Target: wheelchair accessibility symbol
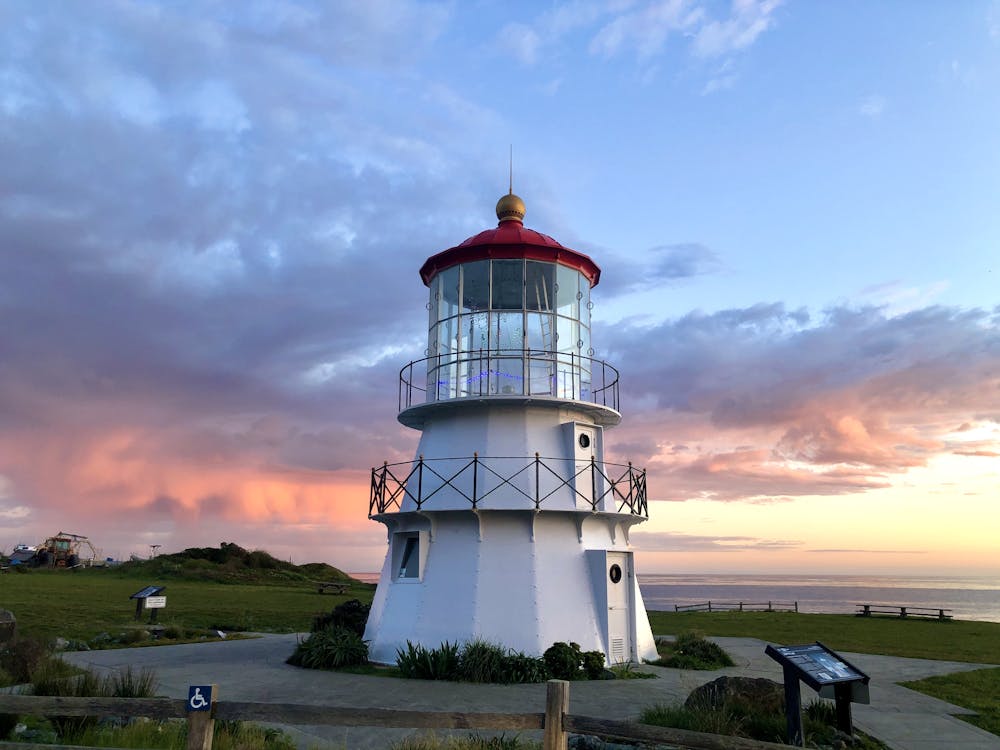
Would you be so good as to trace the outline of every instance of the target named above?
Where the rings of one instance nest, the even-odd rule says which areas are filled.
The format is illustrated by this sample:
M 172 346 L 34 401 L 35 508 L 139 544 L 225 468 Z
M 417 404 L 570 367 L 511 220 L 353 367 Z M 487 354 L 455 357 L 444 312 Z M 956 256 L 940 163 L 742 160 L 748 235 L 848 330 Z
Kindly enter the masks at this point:
M 187 709 L 190 711 L 208 711 L 211 709 L 212 697 L 212 685 L 204 685 L 200 686 L 189 686 L 189 690 L 187 702 Z

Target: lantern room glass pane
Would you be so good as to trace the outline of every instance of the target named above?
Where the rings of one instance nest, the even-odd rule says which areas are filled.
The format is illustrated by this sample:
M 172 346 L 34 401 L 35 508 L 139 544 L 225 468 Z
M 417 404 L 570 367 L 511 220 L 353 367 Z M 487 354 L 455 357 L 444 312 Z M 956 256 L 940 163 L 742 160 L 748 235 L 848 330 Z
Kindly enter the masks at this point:
M 557 310 L 559 314 L 569 317 L 579 319 L 580 315 L 580 300 L 578 296 L 582 284 L 587 284 L 578 271 L 558 264 L 557 269 L 557 281 L 558 285 L 556 294 Z
M 437 291 L 438 299 L 438 321 L 458 314 L 458 310 L 460 267 L 454 266 L 443 271 L 439 276 L 441 282 L 440 287 Z
M 523 309 L 524 280 L 523 275 L 524 262 L 520 260 L 497 260 L 492 263 L 492 309 Z
M 462 312 L 477 312 L 487 310 L 489 306 L 489 261 L 476 261 L 462 265 Z
M 526 310 L 549 311 L 554 310 L 555 302 L 555 265 L 551 263 L 546 263 L 534 261 L 527 261 L 525 268 L 525 306 Z

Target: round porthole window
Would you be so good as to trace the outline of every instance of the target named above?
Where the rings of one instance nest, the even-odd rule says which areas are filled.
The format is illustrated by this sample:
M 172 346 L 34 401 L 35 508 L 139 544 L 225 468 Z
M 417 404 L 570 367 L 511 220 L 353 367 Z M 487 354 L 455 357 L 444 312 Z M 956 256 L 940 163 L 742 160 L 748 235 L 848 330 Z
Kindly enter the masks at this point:
M 583 433 L 579 435 L 578 442 L 581 448 L 587 449 L 591 444 L 591 440 L 589 435 Z
M 622 570 L 618 564 L 613 564 L 609 570 L 609 575 L 611 582 L 616 584 L 621 581 L 622 575 Z

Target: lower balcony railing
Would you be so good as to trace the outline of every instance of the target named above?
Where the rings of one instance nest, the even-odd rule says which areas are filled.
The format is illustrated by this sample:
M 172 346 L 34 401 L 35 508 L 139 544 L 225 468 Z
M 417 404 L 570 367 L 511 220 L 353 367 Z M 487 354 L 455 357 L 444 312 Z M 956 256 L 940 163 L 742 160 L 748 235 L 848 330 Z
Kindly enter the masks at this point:
M 597 511 L 627 513 L 648 518 L 645 470 L 626 464 L 558 458 L 532 457 L 484 457 L 474 454 L 470 457 L 425 459 L 422 455 L 415 461 L 383 465 L 372 469 L 369 517 L 378 514 L 401 511 L 408 500 L 414 510 L 435 510 L 435 498 L 439 498 L 438 508 L 454 509 L 455 499 L 471 508 L 535 509 L 567 509 L 565 498 L 572 498 L 573 507 Z M 557 498 L 563 498 L 563 506 L 556 508 Z M 500 500 L 500 492 L 505 494 L 498 504 L 489 500 Z

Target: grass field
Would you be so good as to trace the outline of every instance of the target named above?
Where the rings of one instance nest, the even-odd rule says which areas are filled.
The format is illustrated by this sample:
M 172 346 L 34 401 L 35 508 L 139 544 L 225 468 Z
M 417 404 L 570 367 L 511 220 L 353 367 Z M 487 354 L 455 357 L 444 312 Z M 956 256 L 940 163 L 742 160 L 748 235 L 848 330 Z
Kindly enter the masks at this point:
M 649 611 L 649 618 L 654 634 L 676 634 L 688 631 L 696 631 L 708 636 L 752 637 L 780 644 L 798 644 L 819 641 L 836 650 L 909 657 L 993 664 L 1000 664 L 1000 623 L 968 621 L 944 621 L 920 619 L 857 617 L 850 615 L 836 615 L 754 612 L 665 612 Z
M 904 686 L 977 712 L 978 716 L 962 716 L 958 717 L 995 734 L 1000 735 L 1000 669 L 985 669 L 949 675 L 936 676 L 902 684 Z
M 121 573 L 113 569 L 75 570 L 34 570 L 0 576 L 0 607 L 14 611 L 20 633 L 47 640 L 59 637 L 86 641 L 103 632 L 115 632 L 134 627 L 135 602 L 128 597 L 148 584 L 166 585 L 167 606 L 157 613 L 158 624 L 235 631 L 292 632 L 308 631 L 313 617 L 350 598 L 371 601 L 373 586 L 357 582 L 343 595 L 319 594 L 315 586 L 307 582 L 291 582 L 279 584 L 233 584 L 179 580 L 160 580 Z M 148 611 L 142 621 L 148 621 Z

